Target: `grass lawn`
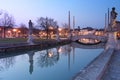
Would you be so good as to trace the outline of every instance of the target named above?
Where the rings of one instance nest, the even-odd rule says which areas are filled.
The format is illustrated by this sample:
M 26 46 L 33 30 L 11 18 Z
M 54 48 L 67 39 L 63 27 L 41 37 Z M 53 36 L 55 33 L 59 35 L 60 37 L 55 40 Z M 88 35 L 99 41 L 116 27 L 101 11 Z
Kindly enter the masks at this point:
M 26 42 L 28 40 L 25 38 L 1 38 L 0 41 L 0 43 L 17 43 Z
M 22 43 L 27 42 L 27 38 L 1 38 L 0 40 L 0 44 L 4 44 L 7 43 L 5 44 L 10 43 L 8 44 L 12 43 L 10 44 L 15 43 Z M 35 39 L 34 42 L 40 42 L 43 41 L 41 42 L 51 41 L 55 41 L 57 40 L 49 39 Z

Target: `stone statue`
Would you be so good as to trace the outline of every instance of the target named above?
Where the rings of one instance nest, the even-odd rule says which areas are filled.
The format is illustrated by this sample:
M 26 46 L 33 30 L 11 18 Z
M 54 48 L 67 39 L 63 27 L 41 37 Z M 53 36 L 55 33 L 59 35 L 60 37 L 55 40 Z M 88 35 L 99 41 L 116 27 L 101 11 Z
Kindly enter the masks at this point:
M 28 41 L 26 41 L 30 44 L 33 44 L 33 40 L 32 35 L 33 24 L 31 20 L 30 19 L 28 23 L 29 25 L 29 30 L 28 37 Z
M 116 23 L 117 12 L 116 14 L 115 9 L 115 7 L 113 7 L 111 12 L 110 15 L 110 24 L 112 28 L 115 27 Z
M 29 31 L 30 29 L 29 33 L 31 36 L 32 32 L 33 24 L 30 19 L 28 23 L 29 25 Z
M 59 27 L 57 25 L 56 32 L 56 40 L 59 42 L 60 41 L 58 29 Z
M 115 30 L 116 25 L 116 21 L 117 13 L 115 12 L 115 8 L 113 7 L 111 12 L 110 15 L 110 19 L 109 30 L 108 37 L 106 45 L 106 49 L 112 48 L 113 49 L 118 49 L 118 45 L 117 36 L 117 32 Z
M 117 13 L 115 11 L 115 7 L 113 7 L 111 13 L 111 17 L 112 19 L 116 19 L 117 15 Z

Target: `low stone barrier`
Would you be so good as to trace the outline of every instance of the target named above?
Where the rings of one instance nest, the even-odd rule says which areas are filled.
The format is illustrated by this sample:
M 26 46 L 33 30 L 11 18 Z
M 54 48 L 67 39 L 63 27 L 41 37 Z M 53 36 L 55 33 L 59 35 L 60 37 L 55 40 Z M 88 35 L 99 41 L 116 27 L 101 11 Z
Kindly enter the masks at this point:
M 108 66 L 108 64 L 113 54 L 114 50 L 115 49 L 110 49 L 110 48 L 106 50 L 105 50 L 94 60 L 86 67 L 77 74 L 73 79 L 74 80 L 101 80 L 101 78 L 103 75 L 107 66 Z
M 51 41 L 53 42 L 49 41 L 43 42 L 45 41 L 41 42 L 40 42 L 33 44 L 29 44 L 26 42 L 27 43 L 22 43 L 8 44 L 0 44 L 0 53 L 7 52 L 13 51 L 11 52 L 18 50 L 16 51 L 23 50 L 29 50 L 37 48 L 37 49 L 41 50 L 52 47 L 56 47 L 55 46 L 67 44 L 71 42 L 70 40 L 61 40 L 60 42 L 54 41 L 55 42 Z

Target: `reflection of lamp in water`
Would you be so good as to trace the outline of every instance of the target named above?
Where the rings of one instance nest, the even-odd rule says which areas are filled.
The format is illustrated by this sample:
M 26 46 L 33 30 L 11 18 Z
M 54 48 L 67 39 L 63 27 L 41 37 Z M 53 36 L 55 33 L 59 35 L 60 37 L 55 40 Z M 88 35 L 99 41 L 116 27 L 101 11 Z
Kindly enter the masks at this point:
M 48 57 L 52 57 L 53 55 L 52 51 L 51 53 L 50 51 L 48 54 Z
M 34 52 L 30 52 L 29 54 L 28 52 L 29 58 L 29 64 L 30 62 L 29 71 L 31 75 L 33 71 L 33 58 Z
M 57 47 L 56 48 L 57 53 L 59 53 L 61 50 L 59 46 Z

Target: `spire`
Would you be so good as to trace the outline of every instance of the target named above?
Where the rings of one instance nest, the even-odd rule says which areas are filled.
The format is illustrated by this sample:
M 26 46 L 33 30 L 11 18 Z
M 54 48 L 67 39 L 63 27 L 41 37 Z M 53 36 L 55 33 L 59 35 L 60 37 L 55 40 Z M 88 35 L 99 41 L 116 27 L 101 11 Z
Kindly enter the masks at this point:
M 109 7 L 108 9 L 108 28 L 109 26 Z
M 75 21 L 75 16 L 73 16 L 73 31 L 74 33 Z
M 69 10 L 68 17 L 68 28 L 70 34 L 70 12 Z
M 107 28 L 106 27 L 106 19 L 107 21 L 106 17 L 107 19 L 107 14 L 105 12 L 105 24 L 104 31 L 105 33 Z

